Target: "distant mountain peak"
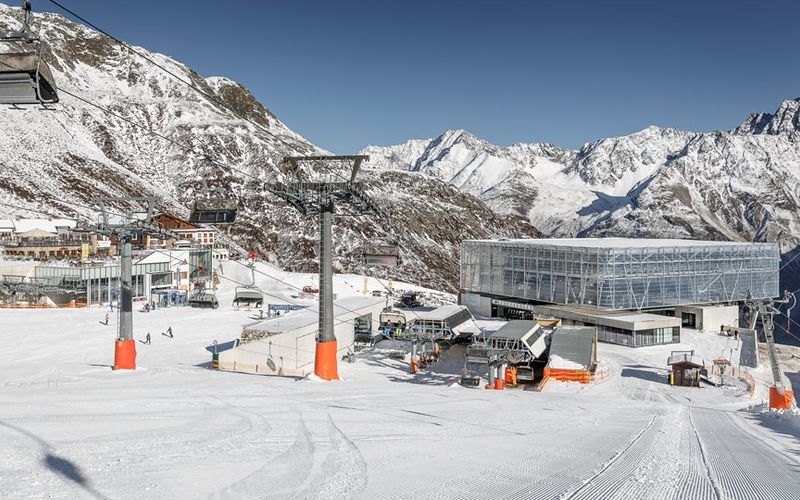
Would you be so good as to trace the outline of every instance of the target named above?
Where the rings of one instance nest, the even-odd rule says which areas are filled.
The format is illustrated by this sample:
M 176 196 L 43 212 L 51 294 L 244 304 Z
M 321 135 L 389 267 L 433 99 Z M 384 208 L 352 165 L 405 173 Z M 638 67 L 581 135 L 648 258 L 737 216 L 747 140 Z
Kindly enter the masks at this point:
M 783 133 L 795 133 L 800 132 L 800 97 L 787 100 L 782 102 L 774 113 L 753 113 L 738 127 L 733 132 L 737 134 L 762 134 L 775 135 Z

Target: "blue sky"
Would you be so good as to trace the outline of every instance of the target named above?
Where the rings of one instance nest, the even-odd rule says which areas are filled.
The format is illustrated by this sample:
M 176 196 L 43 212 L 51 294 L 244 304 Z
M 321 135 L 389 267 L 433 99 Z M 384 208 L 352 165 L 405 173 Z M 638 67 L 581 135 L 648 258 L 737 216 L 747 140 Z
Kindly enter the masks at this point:
M 452 1 L 448 0 L 360 1 L 268 1 L 140 0 L 134 1 L 58 0 L 108 31 L 138 45 L 173 56 L 206 76 L 223 75 L 243 83 L 286 124 L 316 144 L 337 153 L 351 153 L 368 144 L 391 145 L 412 138 L 435 137 L 447 129 L 466 129 L 496 144 L 545 141 L 572 148 L 603 137 L 630 133 L 652 124 L 700 131 L 733 128 L 752 111 L 773 111 L 782 100 L 800 96 L 796 21 L 800 16 L 800 2 L 690 1 Z M 46 0 L 33 0 L 34 10 L 59 11 Z

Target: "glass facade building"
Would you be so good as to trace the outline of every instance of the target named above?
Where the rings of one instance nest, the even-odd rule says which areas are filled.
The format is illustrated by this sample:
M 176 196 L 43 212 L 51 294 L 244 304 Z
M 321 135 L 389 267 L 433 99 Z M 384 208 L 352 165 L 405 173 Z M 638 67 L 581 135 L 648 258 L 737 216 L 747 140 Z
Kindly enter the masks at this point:
M 497 298 L 522 299 L 527 302 L 549 304 L 579 304 L 608 309 L 628 309 L 637 310 L 685 305 L 744 301 L 749 291 L 756 299 L 779 296 L 779 270 L 780 254 L 777 243 L 763 243 L 605 238 L 601 239 L 579 239 L 489 240 L 467 240 L 462 243 L 460 287 L 462 292 Z
M 43 265 L 35 267 L 35 277 L 40 278 L 59 278 L 68 277 L 80 280 L 86 291 L 86 300 L 88 304 L 104 303 L 113 301 L 118 299 L 119 287 L 120 265 L 71 267 L 63 266 L 51 266 Z M 156 281 L 165 277 L 171 279 L 169 263 L 151 263 L 149 264 L 133 264 L 132 269 L 132 290 L 134 296 L 147 296 L 146 275 L 152 275 Z

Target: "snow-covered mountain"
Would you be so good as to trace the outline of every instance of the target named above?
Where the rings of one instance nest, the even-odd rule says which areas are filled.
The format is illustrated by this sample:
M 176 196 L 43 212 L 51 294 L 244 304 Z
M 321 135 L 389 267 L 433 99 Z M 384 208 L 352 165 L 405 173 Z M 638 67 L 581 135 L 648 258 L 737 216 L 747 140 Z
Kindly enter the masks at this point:
M 263 182 L 276 181 L 279 163 L 284 156 L 324 152 L 288 128 L 240 84 L 221 77 L 203 78 L 188 67 L 164 55 L 135 48 L 156 63 L 214 98 L 210 100 L 159 68 L 89 28 L 71 22 L 56 14 L 35 14 L 33 28 L 46 43 L 44 52 L 62 92 L 61 101 L 50 110 L 0 108 L 0 202 L 29 208 L 31 212 L 0 206 L 9 215 L 96 216 L 91 210 L 78 206 L 89 204 L 92 196 L 161 195 L 163 209 L 185 217 L 203 174 L 215 185 L 226 186 L 239 201 L 241 219 L 231 228 L 231 236 L 246 249 L 254 249 L 288 270 L 315 271 L 317 222 L 313 217 L 304 217 L 263 190 Z M 361 271 L 360 247 L 366 237 L 381 235 L 393 229 L 401 236 L 405 265 L 396 273 L 404 279 L 450 290 L 458 279 L 458 242 L 463 238 L 539 235 L 533 226 L 516 218 L 497 215 L 481 201 L 439 180 L 413 172 L 367 172 L 367 182 L 380 205 L 397 219 L 390 221 L 349 217 L 337 219 L 334 229 L 337 248 L 335 265 L 339 270 Z M 0 33 L 19 26 L 21 10 L 0 4 Z M 211 167 L 202 157 L 208 155 L 232 167 Z M 89 103 L 66 94 L 75 94 Z
M 612 236 L 779 241 L 784 252 L 793 252 L 800 240 L 800 99 L 784 101 L 774 114 L 754 113 L 737 128 L 726 132 L 697 133 L 652 126 L 627 136 L 603 139 L 573 151 L 544 143 L 495 146 L 462 130 L 446 132 L 435 139 L 410 141 L 399 146 L 365 148 L 380 168 L 416 171 L 445 180 L 463 191 L 479 197 L 499 213 L 522 216 L 550 236 Z

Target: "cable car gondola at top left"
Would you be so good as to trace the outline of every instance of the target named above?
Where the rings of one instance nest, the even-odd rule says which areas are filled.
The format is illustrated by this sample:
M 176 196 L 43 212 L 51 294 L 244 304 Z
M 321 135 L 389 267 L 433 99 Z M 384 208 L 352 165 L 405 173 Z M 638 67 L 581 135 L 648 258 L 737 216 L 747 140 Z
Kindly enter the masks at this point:
M 31 14 L 30 0 L 23 0 L 22 7 L 24 15 L 21 30 L 6 34 L 0 35 L 0 104 L 21 105 L 41 105 L 57 103 L 59 99 L 55 82 L 53 75 L 47 63 L 43 60 L 41 43 L 38 37 L 34 35 L 30 28 Z M 4 49 L 14 44 L 24 44 L 29 50 L 23 51 L 8 51 Z

